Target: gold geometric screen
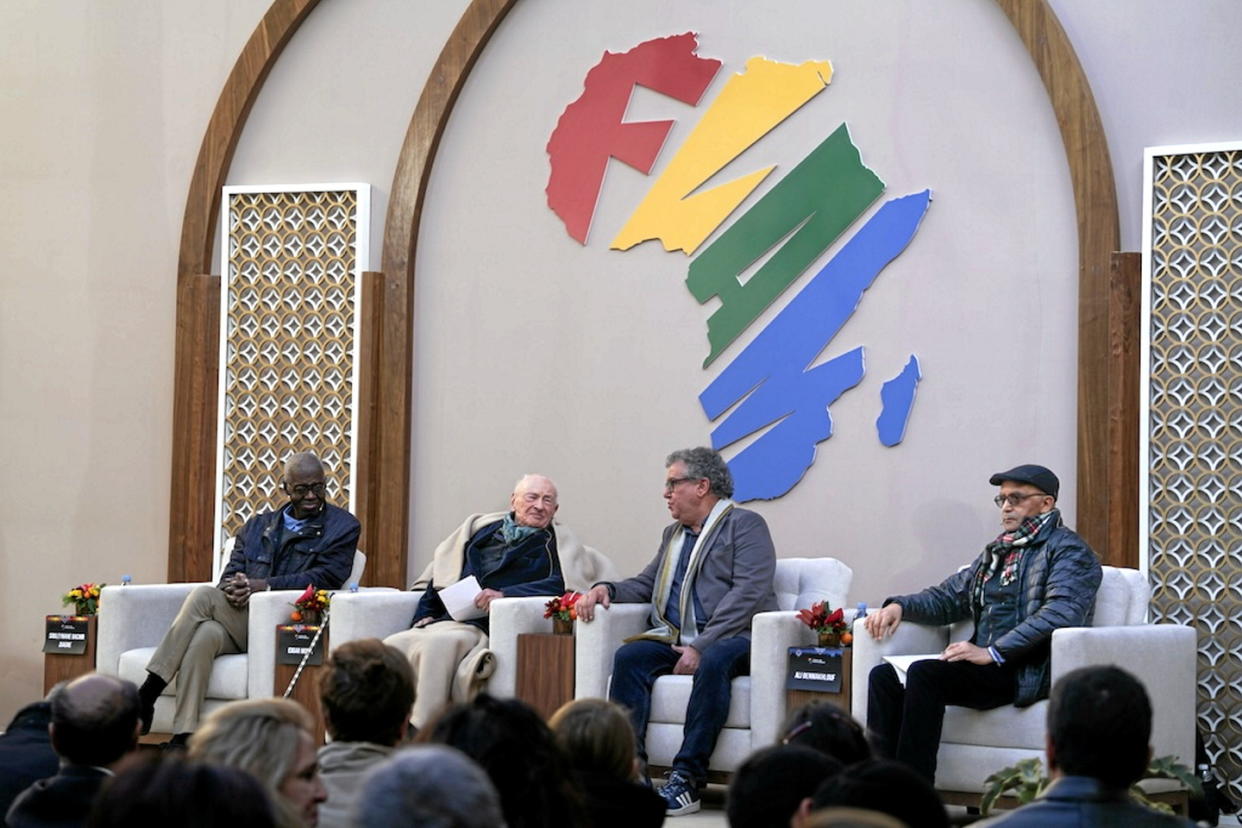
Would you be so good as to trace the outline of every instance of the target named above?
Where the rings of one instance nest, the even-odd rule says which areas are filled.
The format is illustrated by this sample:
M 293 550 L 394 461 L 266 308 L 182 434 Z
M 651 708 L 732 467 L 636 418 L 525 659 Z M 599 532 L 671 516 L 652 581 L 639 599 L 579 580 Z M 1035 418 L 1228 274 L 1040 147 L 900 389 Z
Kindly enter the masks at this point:
M 1242 798 L 1242 497 L 1242 146 L 1148 150 L 1149 245 L 1144 251 L 1146 329 L 1149 372 L 1145 397 L 1146 547 L 1154 620 L 1193 625 L 1198 629 L 1198 720 L 1213 773 L 1235 800 Z
M 217 503 L 219 541 L 237 533 L 246 520 L 287 500 L 279 488 L 284 460 L 290 453 L 313 450 L 327 466 L 329 501 L 352 508 L 357 402 L 357 357 L 360 278 L 367 256 L 369 197 L 368 185 L 345 185 L 338 188 L 224 188 L 224 258 L 227 273 L 222 290 L 222 325 Z

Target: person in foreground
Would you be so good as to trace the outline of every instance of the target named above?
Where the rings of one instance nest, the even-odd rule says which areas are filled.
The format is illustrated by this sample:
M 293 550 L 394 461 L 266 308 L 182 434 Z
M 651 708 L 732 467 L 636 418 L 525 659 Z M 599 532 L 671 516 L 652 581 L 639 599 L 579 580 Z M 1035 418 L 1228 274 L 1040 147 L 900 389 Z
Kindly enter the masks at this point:
M 361 789 L 355 800 L 352 825 L 362 828 L 494 828 L 506 825 L 496 790 L 488 776 L 477 764 L 459 750 L 445 745 L 423 744 L 404 749 L 370 771 L 363 779 Z M 556 827 L 568 824 L 562 820 L 547 823 Z
M 19 795 L 8 811 L 5 824 L 14 828 L 46 828 L 84 825 L 92 804 L 102 785 L 113 776 L 115 766 L 136 748 L 139 728 L 137 687 L 129 681 L 92 672 L 69 683 L 51 699 L 50 741 L 61 761 L 60 771 L 54 776 L 36 782 Z
M 87 824 L 88 828 L 134 828 L 138 826 L 175 826 L 185 828 L 277 828 L 270 799 L 258 779 L 240 769 L 187 761 L 176 752 L 169 754 L 152 752 L 146 756 L 131 754 L 118 769 L 117 776 L 106 783 L 99 793 Z
M 824 809 L 838 807 L 858 808 L 891 816 L 910 828 L 949 828 L 949 817 L 939 797 L 930 783 L 908 767 L 897 761 L 870 759 L 848 766 L 822 783 L 809 800 L 804 800 L 790 824 L 795 828 L 808 828 L 816 823 L 815 814 Z
M 663 798 L 648 787 L 637 782 L 638 768 L 634 734 L 627 713 L 614 703 L 599 698 L 582 698 L 564 704 L 549 718 L 549 724 L 583 794 L 587 823 L 596 828 L 656 828 L 664 824 L 666 807 Z
M 877 755 L 906 763 L 931 783 L 934 779 L 945 706 L 951 704 L 983 710 L 1013 703 L 1022 708 L 1048 696 L 1050 674 L 1050 639 L 1055 629 L 1089 624 L 1102 574 L 1099 560 L 1083 539 L 1064 525 L 1056 501 L 1060 486 L 1057 476 L 1041 465 L 1023 465 L 992 475 L 989 482 L 1000 487 L 994 501 L 1000 509 L 1003 530 L 974 562 L 939 584 L 914 594 L 886 598 L 882 609 L 865 617 L 865 628 L 876 640 L 889 636 L 903 620 L 938 626 L 973 619 L 975 629 L 969 641 L 952 642 L 937 658 L 914 662 L 908 671 L 904 688 L 891 664 L 881 664 L 870 671 L 867 723 Z
M 814 748 L 798 745 L 779 744 L 760 749 L 751 755 L 734 774 L 729 786 L 726 811 L 730 828 L 788 828 L 821 784 L 843 769 L 841 762 Z
M 54 686 L 46 699 L 26 705 L 17 713 L 0 736 L 0 822 L 19 794 L 36 781 L 55 775 L 59 768 L 59 759 L 50 741 L 49 726 L 51 719 L 51 699 L 67 681 Z
M 432 562 L 412 587 L 426 590 L 418 604 L 410 629 L 391 635 L 383 641 L 407 655 L 413 669 L 416 691 L 411 721 L 419 729 L 448 702 L 466 702 L 479 692 L 494 667 L 488 644 L 490 602 L 503 597 L 561 595 L 566 587 L 561 563 L 572 571 L 595 553 L 582 546 L 568 527 L 552 521 L 558 509 L 558 491 L 552 480 L 540 474 L 526 474 L 514 485 L 508 512 L 472 515 L 436 548 Z M 474 575 L 481 587 L 473 602 L 485 615 L 460 622 L 450 616 L 437 590 Z
M 1047 712 L 1046 757 L 1052 783 L 1038 799 L 1012 812 L 979 824 L 1007 828 L 1089 826 L 1104 828 L 1158 828 L 1193 825 L 1187 820 L 1147 808 L 1131 798 L 1127 789 L 1142 776 L 1150 760 L 1151 705 L 1143 685 L 1132 675 L 1116 666 L 1096 666 L 1077 669 L 1061 677 L 1053 689 Z
M 345 642 L 332 653 L 320 678 L 319 689 L 326 727 L 332 741 L 318 749 L 319 772 L 329 798 L 319 809 L 319 824 L 325 828 L 350 825 L 349 816 L 363 776 L 370 768 L 386 759 L 406 737 L 414 696 L 413 675 L 409 662 L 401 652 L 373 638 Z
M 778 609 L 773 587 L 776 553 L 765 521 L 756 513 L 733 505 L 733 482 L 728 466 L 718 453 L 705 447 L 676 451 L 666 458 L 664 496 L 674 522 L 665 528 L 657 555 L 637 577 L 594 585 L 578 602 L 578 615 L 585 624 L 593 620 L 595 604 L 651 602 L 652 629 L 616 650 L 609 697 L 629 710 L 637 740 L 639 759 L 646 763 L 645 739 L 653 684 L 658 677 L 669 673 L 693 676 L 682 741 L 662 793 L 671 817 L 700 810 L 699 788 L 705 780 L 708 762 L 727 717 L 733 677 L 749 674 L 751 621 L 755 613 Z
M 188 759 L 204 763 L 239 768 L 257 778 L 270 796 L 279 828 L 314 828 L 318 821 L 318 807 L 328 796 L 319 776 L 310 714 L 297 703 L 285 699 L 263 698 L 233 702 L 216 709 L 205 719 L 203 727 L 189 741 Z
M 253 593 L 274 589 L 305 589 L 309 583 L 320 589 L 338 589 L 352 570 L 361 525 L 350 512 L 326 503 L 324 466 L 313 453 L 298 453 L 288 458 L 280 486 L 290 500 L 281 508 L 260 514 L 248 520 L 236 537 L 231 556 L 218 584 L 198 586 L 189 594 L 147 666 L 148 676 L 140 689 L 143 734 L 150 731 L 156 702 L 174 676 L 179 676 L 173 725 L 174 743 L 183 744 L 197 727 L 213 664 L 217 655 L 247 652 L 248 640 L 248 603 Z

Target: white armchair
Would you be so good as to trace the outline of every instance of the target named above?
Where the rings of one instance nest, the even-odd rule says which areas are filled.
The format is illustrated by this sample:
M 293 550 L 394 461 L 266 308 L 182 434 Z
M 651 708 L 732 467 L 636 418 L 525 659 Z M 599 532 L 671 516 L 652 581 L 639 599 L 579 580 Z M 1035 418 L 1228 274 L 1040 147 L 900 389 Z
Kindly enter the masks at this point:
M 788 647 L 814 645 L 816 635 L 797 619 L 795 610 L 825 599 L 833 609 L 845 605 L 853 574 L 849 567 L 835 558 L 792 558 L 777 560 L 774 582 L 779 611 L 760 613 L 752 621 L 751 674 L 733 680 L 729 714 L 709 763 L 709 777 L 718 778 L 737 769 L 753 750 L 774 743 L 786 714 L 785 687 Z M 576 624 L 575 661 L 576 678 L 575 697 L 607 697 L 615 652 L 626 638 L 649 629 L 650 604 L 613 604 L 609 609 L 598 608 L 594 622 Z M 681 744 L 686 709 L 692 685 L 692 676 L 666 675 L 655 681 L 646 740 L 649 766 L 656 768 L 669 767 Z
M 156 648 L 189 594 L 199 583 L 174 583 L 168 584 L 106 586 L 100 600 L 96 669 L 100 672 L 125 678 L 141 686 L 147 676 L 146 668 Z M 292 603 L 303 590 L 275 590 L 252 595 L 250 603 L 248 653 L 217 656 L 210 676 L 203 711 L 204 716 L 223 704 L 240 699 L 272 696 L 275 677 L 275 626 L 288 621 Z M 165 689 L 155 707 L 152 732 L 171 733 L 177 683 L 176 678 Z M 348 582 L 359 580 L 365 566 L 366 556 L 358 550 Z
M 387 588 L 362 590 L 356 593 L 339 593 L 332 601 L 330 651 L 347 641 L 372 637 L 381 639 L 409 628 L 423 591 L 403 591 Z M 551 632 L 551 621 L 542 617 L 545 605 L 551 596 L 496 599 L 491 605 L 489 648 L 495 656 L 495 669 L 487 684 L 487 692 L 498 697 L 513 697 L 516 691 L 517 636 L 522 633 Z
M 1150 588 L 1142 572 L 1105 566 L 1097 597 L 1092 627 L 1056 629 L 1051 640 L 1051 682 L 1072 670 L 1089 665 L 1116 664 L 1136 675 L 1146 687 L 1153 707 L 1152 743 L 1156 756 L 1173 754 L 1193 765 L 1196 699 L 1196 631 L 1189 626 L 1145 624 Z M 947 706 L 938 758 L 935 785 L 950 802 L 970 803 L 982 791 L 985 778 L 990 774 L 1023 759 L 1044 756 L 1046 700 L 1022 709 L 1009 706 L 983 712 L 955 706 Z M 886 655 L 940 652 L 950 641 L 965 640 L 971 635 L 971 624 L 934 627 L 904 621 L 892 637 L 880 643 L 873 640 L 856 620 L 853 650 L 852 704 L 855 717 L 866 722 L 869 673 Z

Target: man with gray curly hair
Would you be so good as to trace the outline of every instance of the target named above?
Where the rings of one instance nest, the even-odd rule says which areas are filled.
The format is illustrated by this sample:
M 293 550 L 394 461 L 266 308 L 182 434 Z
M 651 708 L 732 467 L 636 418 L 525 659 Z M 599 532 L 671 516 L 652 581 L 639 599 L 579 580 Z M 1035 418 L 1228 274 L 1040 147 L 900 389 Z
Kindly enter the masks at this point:
M 404 826 L 429 828 L 502 828 L 505 824 L 497 792 L 489 777 L 473 760 L 457 749 L 442 745 L 420 745 L 400 752 L 372 770 L 364 780 L 354 808 L 354 824 L 362 828 L 400 828 Z
M 597 604 L 650 602 L 652 629 L 618 649 L 614 659 L 610 698 L 630 710 L 640 760 L 646 763 L 645 736 L 651 704 L 651 691 L 656 678 L 669 673 L 694 676 L 681 743 L 666 785 L 661 789 L 670 817 L 700 810 L 699 789 L 706 777 L 708 761 L 728 715 L 732 678 L 749 673 L 751 619 L 756 613 L 778 609 L 773 587 L 775 551 L 766 523 L 757 513 L 737 507 L 730 499 L 734 486 L 728 466 L 715 450 L 700 447 L 675 451 L 667 457 L 663 495 L 674 522 L 665 529 L 657 555 L 638 576 L 621 581 L 596 583 L 577 603 L 580 620 L 591 622 Z

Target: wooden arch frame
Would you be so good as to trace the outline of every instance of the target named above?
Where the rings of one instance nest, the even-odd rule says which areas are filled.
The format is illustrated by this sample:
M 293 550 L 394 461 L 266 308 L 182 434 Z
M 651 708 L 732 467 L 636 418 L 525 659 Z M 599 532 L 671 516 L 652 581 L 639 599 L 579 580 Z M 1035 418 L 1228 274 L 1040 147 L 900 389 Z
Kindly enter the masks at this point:
M 1077 214 L 1079 250 L 1078 434 L 1078 529 L 1109 563 L 1134 566 L 1137 561 L 1137 377 L 1130 339 L 1118 334 L 1132 327 L 1133 308 L 1116 301 L 1118 215 L 1112 167 L 1098 110 L 1077 56 L 1047 0 L 995 0 L 1018 32 L 1040 73 L 1056 114 L 1070 169 Z M 427 185 L 441 136 L 458 95 L 480 52 L 517 0 L 472 0 L 441 52 L 415 107 L 396 166 L 384 233 L 381 271 L 364 278 L 364 367 L 358 448 L 358 512 L 364 528 L 362 544 L 369 554 L 368 582 L 399 586 L 406 583 L 411 433 L 415 254 Z M 179 254 L 169 555 L 169 580 L 209 578 L 214 534 L 212 491 L 196 483 L 214 474 L 219 275 L 209 275 L 221 190 L 248 113 L 276 59 L 318 0 L 275 0 L 247 43 L 226 82 L 203 139 L 188 194 Z

